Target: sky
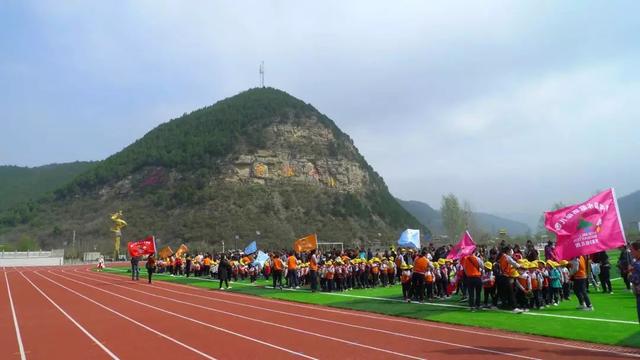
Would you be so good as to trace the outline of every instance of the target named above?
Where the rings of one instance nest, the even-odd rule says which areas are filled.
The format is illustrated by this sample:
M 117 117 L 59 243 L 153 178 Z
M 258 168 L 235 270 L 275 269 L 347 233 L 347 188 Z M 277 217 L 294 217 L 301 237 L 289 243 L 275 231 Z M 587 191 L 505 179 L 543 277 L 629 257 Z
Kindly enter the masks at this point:
M 443 194 L 452 193 L 469 201 L 475 211 L 536 216 L 556 202 L 572 203 L 584 200 L 597 190 L 615 186 L 618 196 L 640 190 L 640 169 L 637 158 L 640 148 L 640 22 L 638 1 L 438 1 L 324 1 L 320 2 L 274 1 L 5 1 L 0 6 L 0 165 L 34 166 L 80 160 L 101 160 L 125 147 L 162 122 L 259 85 L 259 63 L 265 61 L 265 82 L 312 104 L 351 136 L 364 157 L 384 178 L 392 193 L 399 198 L 423 201 L 438 209 Z

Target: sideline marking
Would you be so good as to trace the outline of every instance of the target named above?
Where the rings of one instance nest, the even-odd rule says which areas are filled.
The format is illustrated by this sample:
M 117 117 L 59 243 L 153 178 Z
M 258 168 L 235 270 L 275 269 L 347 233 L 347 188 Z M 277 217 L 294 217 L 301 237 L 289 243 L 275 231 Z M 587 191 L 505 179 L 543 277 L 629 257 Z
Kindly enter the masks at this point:
M 172 338 L 153 329 L 133 319 L 121 314 L 114 310 L 86 296 L 57 282 L 46 277 L 39 273 L 34 271 L 35 274 L 77 295 L 99 306 L 104 309 L 109 311 L 141 327 L 175 343 L 204 357 L 211 360 L 215 360 L 217 359 L 204 353 L 192 347 Z
M 200 324 L 207 327 L 213 328 L 220 331 L 240 337 L 244 339 L 256 342 L 266 346 L 275 348 L 307 359 L 319 360 L 315 358 L 292 350 L 275 345 L 238 333 L 203 322 L 196 319 L 185 316 L 148 304 L 135 300 L 126 297 L 118 294 L 108 292 L 108 291 L 92 285 L 58 274 L 52 271 L 49 271 L 51 274 L 85 286 L 93 288 L 106 293 L 141 305 L 145 307 L 154 309 L 163 313 L 170 314 L 180 318 Z
M 16 334 L 21 360 L 26 360 L 26 356 L 23 345 L 21 336 L 18 322 L 15 310 L 11 292 L 8 280 L 7 273 L 3 266 L 3 270 L 6 284 L 13 318 Z
M 188 295 L 201 298 L 208 300 L 220 302 L 257 309 L 263 311 L 271 312 L 308 319 L 315 321 L 319 321 L 346 326 L 398 336 L 405 338 L 409 338 L 422 341 L 438 343 L 446 345 L 482 351 L 506 356 L 510 356 L 528 359 L 540 359 L 538 358 L 521 355 L 467 345 L 448 342 L 434 339 L 424 338 L 417 336 L 405 334 L 400 334 L 396 332 L 351 324 L 349 323 L 313 317 L 282 311 L 246 304 L 214 298 L 207 297 L 200 295 L 189 293 Z M 156 296 L 146 292 L 125 287 L 121 285 L 104 282 L 101 283 L 109 284 L 148 295 Z M 162 287 L 151 285 L 150 287 L 155 288 L 174 293 L 184 295 L 186 294 L 177 291 Z M 228 314 L 232 314 L 230 312 L 213 309 L 208 307 L 203 307 L 207 309 Z M 93 279 L 90 277 L 75 275 L 87 279 Z M 187 304 L 199 307 L 203 306 L 191 303 Z M 260 320 L 250 318 L 250 320 L 264 322 Z M 166 299 L 173 300 L 162 296 L 157 296 Z M 103 275 L 93 274 L 97 276 L 104 277 Z M 184 303 L 185 302 L 175 300 L 178 302 Z M 113 277 L 105 276 L 110 279 Z M 76 269 L 74 272 L 78 272 Z
M 536 312 L 526 312 L 521 315 L 540 316 L 544 316 L 577 320 L 594 321 L 615 323 L 637 325 L 637 322 L 622 320 L 595 318 L 583 317 L 567 315 L 551 314 Z M 357 298 L 382 301 L 399 302 L 406 302 L 406 301 L 399 299 L 347 294 L 337 293 L 318 292 L 319 294 L 331 296 L 337 296 Z M 446 307 L 462 309 L 466 309 L 469 307 L 455 304 L 437 303 L 432 303 L 426 302 L 421 304 L 418 302 L 411 301 L 412 304 L 431 306 Z M 303 292 L 310 292 L 309 290 L 303 289 L 299 289 L 283 288 L 284 291 Z M 195 281 L 202 281 L 217 282 L 216 280 L 200 278 L 194 278 Z M 507 313 L 511 313 L 510 311 L 496 309 L 498 310 L 486 310 Z M 235 282 L 236 285 L 251 286 L 256 286 L 239 282 Z M 170 275 L 162 274 L 154 274 L 156 275 L 173 278 L 181 278 L 179 277 L 171 277 Z M 111 269 L 111 271 L 126 272 L 126 270 L 116 269 Z M 272 289 L 272 286 L 262 286 L 266 289 Z
M 119 358 L 114 354 L 99 341 L 83 327 L 74 319 L 68 314 L 56 303 L 50 298 L 41 290 L 29 279 L 22 273 L 24 272 L 19 272 L 21 276 L 27 280 L 38 292 L 50 302 L 63 314 L 73 323 L 86 335 L 103 350 L 114 360 L 119 360 Z

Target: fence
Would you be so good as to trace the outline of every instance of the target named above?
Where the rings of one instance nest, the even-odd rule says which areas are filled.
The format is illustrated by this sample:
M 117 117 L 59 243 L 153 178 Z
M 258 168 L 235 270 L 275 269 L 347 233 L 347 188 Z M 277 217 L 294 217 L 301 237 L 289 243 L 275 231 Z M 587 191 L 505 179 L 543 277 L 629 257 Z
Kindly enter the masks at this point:
M 17 266 L 55 266 L 64 264 L 64 249 L 55 249 L 57 250 L 45 251 L 26 251 L 22 252 L 16 251 L 4 251 L 0 252 L 0 266 L 10 267 Z

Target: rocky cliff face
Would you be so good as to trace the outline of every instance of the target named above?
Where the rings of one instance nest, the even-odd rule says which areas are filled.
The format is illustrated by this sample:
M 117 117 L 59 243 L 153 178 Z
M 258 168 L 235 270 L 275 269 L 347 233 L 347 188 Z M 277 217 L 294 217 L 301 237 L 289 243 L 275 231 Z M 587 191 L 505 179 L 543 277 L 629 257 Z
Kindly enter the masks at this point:
M 255 183 L 267 186 L 278 183 L 287 183 L 294 182 L 331 189 L 341 192 L 364 193 L 370 184 L 367 170 L 354 160 L 357 151 L 353 144 L 343 139 L 336 139 L 332 131 L 323 126 L 316 118 L 311 117 L 294 122 L 287 122 L 274 124 L 264 129 L 265 147 L 252 153 L 246 153 L 234 154 L 223 172 L 224 180 L 230 182 Z M 335 150 L 338 141 L 342 142 L 343 152 L 339 153 Z

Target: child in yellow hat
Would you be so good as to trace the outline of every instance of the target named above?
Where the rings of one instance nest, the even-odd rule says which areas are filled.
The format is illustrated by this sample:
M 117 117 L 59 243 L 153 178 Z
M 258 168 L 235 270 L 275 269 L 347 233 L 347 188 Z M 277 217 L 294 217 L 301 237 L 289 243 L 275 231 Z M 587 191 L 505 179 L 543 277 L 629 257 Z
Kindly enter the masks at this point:
M 405 301 L 409 300 L 409 296 L 411 287 L 411 281 L 412 275 L 411 266 L 406 264 L 402 264 L 401 267 L 401 281 L 402 287 L 403 297 Z
M 493 272 L 493 264 L 489 261 L 484 262 L 484 271 L 481 276 L 481 280 L 483 285 L 484 299 L 484 308 L 497 308 L 497 301 L 495 280 L 495 276 Z M 491 297 L 491 305 L 488 304 L 489 297 Z
M 553 301 L 553 306 L 558 306 L 561 297 L 562 287 L 561 279 L 562 275 L 558 268 L 559 264 L 556 263 L 549 259 L 547 262 L 549 268 L 550 288 L 551 294 Z

